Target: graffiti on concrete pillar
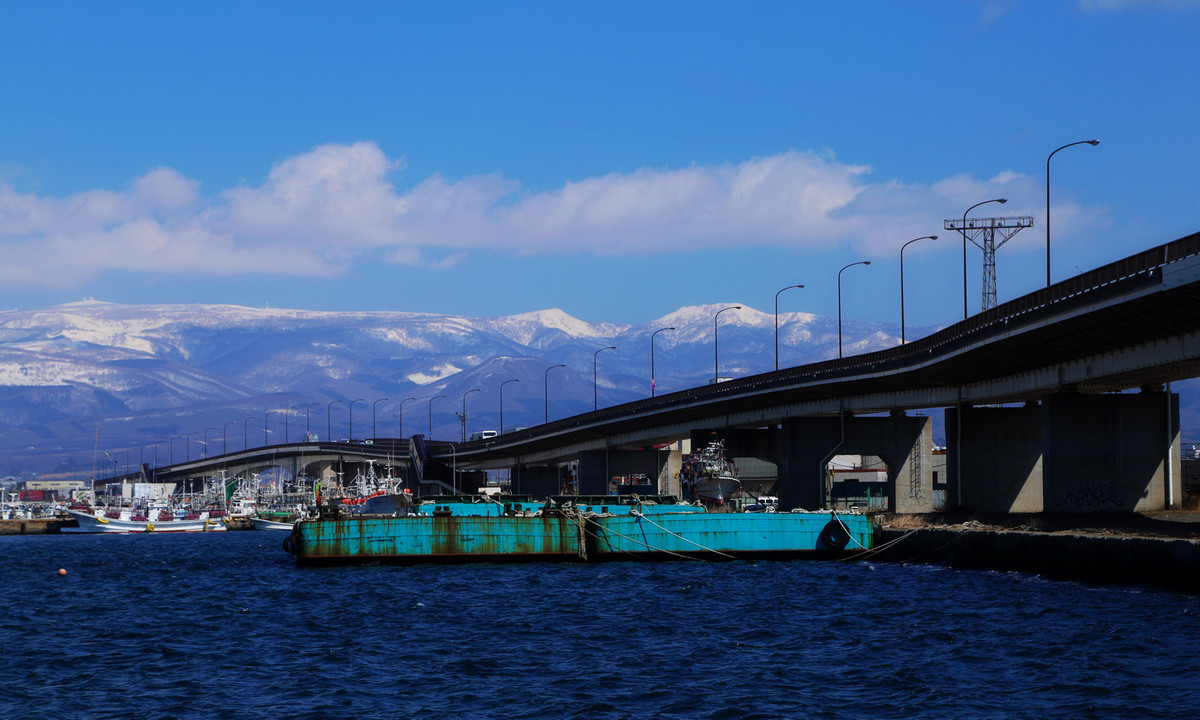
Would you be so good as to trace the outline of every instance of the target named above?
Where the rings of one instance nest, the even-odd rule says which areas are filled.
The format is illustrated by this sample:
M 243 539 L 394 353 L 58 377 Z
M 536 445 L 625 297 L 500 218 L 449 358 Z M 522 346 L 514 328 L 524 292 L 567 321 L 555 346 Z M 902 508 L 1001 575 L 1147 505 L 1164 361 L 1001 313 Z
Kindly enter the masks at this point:
M 906 500 L 919 504 L 925 501 L 926 490 L 923 483 L 921 460 L 922 456 L 920 439 L 919 437 L 910 450 L 908 459 L 909 473 L 908 491 L 905 497 Z
M 1109 510 L 1122 508 L 1117 480 L 1113 478 L 1102 479 L 1088 478 L 1071 478 L 1066 481 L 1058 494 L 1058 500 L 1055 505 L 1055 509 L 1064 509 L 1088 511 Z

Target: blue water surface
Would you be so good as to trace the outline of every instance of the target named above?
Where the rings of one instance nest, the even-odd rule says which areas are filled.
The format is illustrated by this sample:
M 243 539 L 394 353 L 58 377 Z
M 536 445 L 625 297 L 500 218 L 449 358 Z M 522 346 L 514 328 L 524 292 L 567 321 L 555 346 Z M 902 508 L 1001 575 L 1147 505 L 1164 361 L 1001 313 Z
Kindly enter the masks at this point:
M 212 534 L 0 537 L 0 718 L 939 718 L 1200 718 L 1200 598 L 1154 588 L 1073 584 L 1013 573 L 966 572 L 930 566 L 804 561 L 489 565 L 298 569 L 281 548 L 282 532 L 229 532 Z

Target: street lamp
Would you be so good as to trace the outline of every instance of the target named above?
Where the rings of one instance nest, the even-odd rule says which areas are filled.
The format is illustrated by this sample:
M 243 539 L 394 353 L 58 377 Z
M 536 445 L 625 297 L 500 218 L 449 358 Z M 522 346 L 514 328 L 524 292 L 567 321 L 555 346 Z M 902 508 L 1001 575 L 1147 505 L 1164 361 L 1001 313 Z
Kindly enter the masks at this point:
M 911 240 L 903 244 L 900 253 L 900 300 L 901 318 L 902 344 L 906 343 L 905 334 L 905 317 L 904 313 L 905 309 L 903 261 L 903 253 L 905 248 L 909 245 L 920 240 L 936 240 L 938 236 L 935 235 L 931 236 L 925 236 Z
M 363 397 L 350 401 L 348 406 L 349 412 L 349 421 L 348 438 L 350 442 L 353 442 L 353 426 L 352 422 L 353 416 L 353 404 L 360 401 L 366 403 Z
M 805 286 L 801 284 L 786 287 L 778 291 L 775 295 L 774 307 L 775 321 L 775 370 L 779 371 L 778 337 L 778 331 L 779 327 L 778 318 L 778 299 L 780 294 L 785 290 L 795 288 L 803 289 Z
M 714 385 L 719 383 L 718 347 L 717 320 L 720 314 L 728 310 L 741 309 L 741 306 L 731 306 L 719 310 L 714 316 Z
M 417 400 L 413 397 L 410 397 L 400 401 L 397 415 L 398 417 L 398 435 L 402 440 L 404 436 L 403 431 L 403 407 L 406 402 Z
M 208 441 L 207 432 L 210 430 L 215 431 L 216 429 L 215 427 L 205 428 L 204 435 L 204 440 L 205 448 L 204 457 L 207 457 L 207 453 Z
M 375 400 L 372 405 L 372 439 L 377 438 L 376 425 L 376 415 L 377 403 L 390 400 L 391 399 L 386 397 Z
M 462 413 L 462 441 L 465 442 L 467 437 L 467 423 L 466 400 L 467 395 L 473 392 L 481 391 L 481 388 L 474 388 L 465 392 L 462 397 L 462 404 L 463 408 Z
M 182 436 L 174 436 L 170 439 L 169 450 L 170 448 L 169 457 L 170 465 L 174 465 L 173 454 L 173 443 L 174 439 L 182 439 Z
M 1079 141 L 1070 143 L 1058 148 L 1047 157 L 1046 166 L 1046 216 L 1045 220 L 1046 230 L 1046 284 L 1048 288 L 1051 283 L 1050 256 L 1050 159 L 1058 152 L 1063 149 L 1077 145 L 1084 144 L 1095 146 L 1099 144 L 1099 140 L 1093 139 L 1091 140 Z
M 429 440 L 432 440 L 432 405 L 434 400 L 441 398 L 446 398 L 447 396 L 443 394 L 434 397 L 429 400 Z
M 236 421 L 230 421 L 225 423 L 222 430 L 223 438 L 223 454 L 227 454 L 227 429 L 229 425 L 236 425 Z
M 839 270 L 837 277 L 838 313 L 839 345 L 839 359 L 842 358 L 842 324 L 841 301 L 841 275 L 844 270 L 855 265 L 871 265 L 870 261 L 859 261 L 845 266 Z
M 1001 204 L 1006 204 L 1007 198 L 998 198 L 977 203 L 968 208 L 963 214 L 961 227 L 962 239 L 963 273 L 963 292 L 964 320 L 968 318 L 967 299 L 967 272 L 966 249 L 967 240 L 966 227 L 966 215 L 973 209 L 982 205 L 994 202 Z
M 658 333 L 666 331 L 673 331 L 677 329 L 674 327 L 667 327 L 665 328 L 661 328 L 653 332 L 651 338 L 651 396 L 654 398 L 656 386 L 656 380 L 654 358 L 654 338 Z
M 598 409 L 598 394 L 597 371 L 597 359 L 600 352 L 607 350 L 616 349 L 615 346 L 606 346 L 595 351 L 594 356 L 593 370 L 594 370 L 593 376 L 594 394 L 594 411 Z
M 280 414 L 280 411 L 267 411 L 264 416 L 264 447 L 269 445 L 268 434 L 268 430 L 269 414 Z
M 503 386 L 512 382 L 519 382 L 519 379 L 510 379 L 501 383 L 499 387 L 499 433 L 503 434 L 504 430 L 503 417 Z
M 306 425 L 305 442 L 308 442 L 311 435 L 310 428 L 310 412 L 312 407 L 318 406 L 322 403 L 319 402 L 314 402 L 309 404 L 306 408 Z
M 191 431 L 186 434 L 185 443 L 185 462 L 190 462 L 190 439 L 191 435 L 198 433 L 200 431 Z
M 545 414 L 544 423 L 548 423 L 548 374 L 550 370 L 557 368 L 563 368 L 567 366 L 564 364 L 557 364 L 546 368 L 544 375 L 544 388 L 545 410 Z
M 333 438 L 331 431 L 331 409 L 334 404 L 344 403 L 340 400 L 336 400 L 331 402 L 327 403 L 327 441 L 332 442 Z
M 244 424 L 244 450 L 248 449 L 248 422 L 253 419 L 256 419 L 256 416 L 252 416 L 245 419 Z

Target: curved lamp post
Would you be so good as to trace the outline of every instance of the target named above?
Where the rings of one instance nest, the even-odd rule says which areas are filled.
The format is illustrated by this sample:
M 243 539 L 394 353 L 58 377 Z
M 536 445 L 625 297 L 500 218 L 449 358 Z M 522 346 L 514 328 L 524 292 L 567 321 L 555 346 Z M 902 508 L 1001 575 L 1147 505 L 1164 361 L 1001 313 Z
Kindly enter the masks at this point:
M 244 420 L 244 450 L 248 449 L 248 422 L 251 420 L 256 419 L 256 416 L 250 416 Z
M 732 310 L 741 309 L 742 306 L 729 306 L 716 312 L 714 316 L 714 385 L 719 382 L 718 346 L 718 328 L 717 321 L 720 314 L 728 310 Z
M 657 330 L 652 333 L 651 340 L 651 396 L 654 397 L 656 388 L 655 362 L 653 357 L 655 357 L 654 338 L 658 333 L 666 331 L 673 331 L 677 329 L 674 327 L 665 327 Z
M 268 427 L 270 414 L 281 414 L 280 411 L 267 411 L 264 416 L 264 447 L 269 445 L 268 433 L 269 433 Z
M 550 370 L 557 368 L 565 368 L 566 364 L 556 364 L 546 369 L 544 375 L 544 388 L 545 414 L 544 423 L 548 423 L 548 374 Z
M 191 431 L 186 434 L 185 441 L 185 462 L 190 462 L 190 439 L 191 435 L 198 433 L 200 431 Z
M 332 442 L 331 423 L 331 414 L 332 406 L 344 402 L 340 400 L 336 400 L 331 402 L 327 403 L 327 441 Z
M 217 429 L 214 427 L 210 427 L 205 429 L 204 433 L 204 437 L 205 451 L 204 457 L 207 457 L 208 439 L 207 434 L 209 430 L 215 431 Z
M 429 437 L 428 439 L 432 440 L 432 405 L 434 400 L 441 398 L 446 398 L 446 395 L 442 394 L 429 399 Z
M 390 398 L 384 397 L 374 401 L 372 405 L 372 439 L 377 438 L 376 423 L 376 411 L 378 403 L 381 402 L 390 400 Z
M 359 398 L 349 402 L 348 409 L 349 409 L 348 438 L 349 442 L 353 442 L 353 427 L 352 423 L 353 415 L 353 404 L 356 402 L 366 402 L 365 398 Z
M 402 439 L 404 437 L 403 430 L 403 407 L 406 402 L 415 401 L 416 397 L 410 397 L 400 401 L 397 415 L 398 423 L 398 437 Z
M 902 245 L 900 253 L 900 302 L 901 318 L 902 344 L 906 344 L 905 331 L 905 308 L 904 285 L 903 258 L 904 249 L 909 245 L 920 240 L 936 240 L 939 236 L 933 235 L 931 236 L 926 236 L 914 239 L 907 242 Z
M 223 454 L 227 454 L 227 430 L 228 426 L 232 425 L 236 425 L 236 421 L 230 421 L 225 423 L 222 429 L 223 439 Z
M 1058 148 L 1049 154 L 1046 163 L 1046 216 L 1045 220 L 1046 230 L 1046 285 L 1048 288 L 1051 283 L 1050 242 L 1050 159 L 1059 151 L 1076 145 L 1087 144 L 1094 146 L 1099 145 L 1099 140 L 1094 139 L 1069 143 Z
M 501 382 L 499 389 L 499 433 L 504 434 L 503 413 L 503 386 L 512 382 L 519 382 L 519 379 L 511 379 Z
M 778 319 L 778 299 L 780 294 L 785 290 L 795 288 L 803 289 L 805 286 L 801 284 L 784 287 L 775 294 L 774 308 L 775 322 L 775 370 L 779 371 L 778 337 L 779 324 Z
M 306 408 L 306 425 L 305 442 L 308 442 L 311 435 L 310 428 L 310 412 L 312 407 L 317 406 L 323 403 L 318 402 L 314 402 L 309 404 Z
M 839 270 L 837 277 L 838 310 L 839 350 L 839 358 L 842 358 L 842 324 L 841 301 L 841 274 L 847 268 L 859 265 L 869 266 L 872 263 L 869 261 L 858 261 L 860 262 L 850 263 Z
M 465 442 L 467 437 L 467 423 L 466 398 L 470 393 L 481 391 L 481 388 L 473 388 L 465 392 L 462 397 L 462 441 Z
M 599 353 L 606 350 L 616 349 L 616 346 L 608 346 L 598 349 L 594 354 L 593 372 L 594 380 L 593 384 L 594 388 L 594 411 L 598 409 L 598 395 L 597 372 L 597 358 Z
M 973 209 L 982 205 L 995 202 L 1003 205 L 1007 202 L 1007 198 L 998 198 L 980 202 L 971 206 L 963 213 L 961 230 L 962 236 L 963 279 L 963 304 L 964 310 L 963 319 L 966 320 L 968 316 L 967 299 L 967 272 L 966 249 L 967 240 L 966 227 L 966 218 L 968 213 Z

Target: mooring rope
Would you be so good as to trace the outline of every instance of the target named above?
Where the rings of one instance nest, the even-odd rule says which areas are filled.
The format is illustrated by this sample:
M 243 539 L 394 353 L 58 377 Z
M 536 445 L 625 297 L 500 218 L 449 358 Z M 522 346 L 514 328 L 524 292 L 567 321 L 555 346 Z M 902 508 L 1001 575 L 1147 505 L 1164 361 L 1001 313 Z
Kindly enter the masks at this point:
M 651 524 L 670 535 L 696 546 L 707 552 L 713 553 L 731 559 L 735 559 L 737 557 L 711 548 L 706 547 L 694 541 L 679 535 L 656 523 L 647 516 L 636 509 L 632 509 L 630 513 Z
M 653 552 L 658 552 L 686 559 L 704 561 L 704 559 L 695 557 L 682 553 L 656 547 L 645 542 L 635 537 L 625 535 L 610 528 L 604 528 L 604 532 L 609 533 L 617 537 L 642 546 Z M 571 513 L 563 513 L 578 524 L 581 531 L 598 540 L 602 540 L 601 535 L 587 530 L 586 523 L 587 516 L 571 507 Z M 620 550 L 628 555 L 635 555 L 634 551 L 627 549 Z M 632 510 L 630 514 L 642 516 L 636 511 Z
M 914 534 L 917 530 L 911 530 L 903 535 L 875 548 L 870 549 L 863 553 L 841 559 L 840 562 L 854 562 L 869 559 L 873 556 L 880 553 L 904 540 Z
M 833 519 L 837 521 L 840 526 L 844 529 L 852 542 L 862 549 L 867 550 L 866 546 L 865 546 L 855 538 L 853 533 L 846 525 L 837 514 L 836 512 L 831 513 Z

